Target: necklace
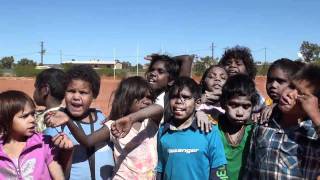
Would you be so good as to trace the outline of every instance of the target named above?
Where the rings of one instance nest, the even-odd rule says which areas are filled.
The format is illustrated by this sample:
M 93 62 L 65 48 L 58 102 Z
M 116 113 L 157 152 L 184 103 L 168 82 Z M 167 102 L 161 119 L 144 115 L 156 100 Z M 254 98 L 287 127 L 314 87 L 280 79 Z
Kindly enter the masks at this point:
M 240 130 L 233 135 L 231 135 L 227 132 L 225 132 L 226 138 L 231 146 L 234 147 L 238 146 L 240 143 L 243 137 L 244 133 L 244 126 L 242 126 Z

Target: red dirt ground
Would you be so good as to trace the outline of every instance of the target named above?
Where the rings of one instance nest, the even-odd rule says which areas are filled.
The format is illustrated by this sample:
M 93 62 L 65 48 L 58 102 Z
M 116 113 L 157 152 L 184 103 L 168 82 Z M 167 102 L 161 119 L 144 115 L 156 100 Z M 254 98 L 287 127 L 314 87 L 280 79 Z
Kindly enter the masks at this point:
M 96 107 L 100 109 L 107 115 L 109 114 L 111 106 L 111 103 L 109 103 L 112 91 L 116 88 L 119 82 L 119 80 L 114 80 L 111 78 L 107 77 L 103 77 L 101 81 L 101 85 L 99 97 L 93 101 L 92 107 Z M 2 92 L 6 90 L 20 90 L 25 92 L 32 97 L 34 89 L 34 78 L 30 78 L 6 77 L 0 77 L 0 92 Z M 267 97 L 266 91 L 265 89 L 266 77 L 262 76 L 258 76 L 260 77 L 256 77 L 256 82 L 257 88 L 261 94 L 265 97 Z

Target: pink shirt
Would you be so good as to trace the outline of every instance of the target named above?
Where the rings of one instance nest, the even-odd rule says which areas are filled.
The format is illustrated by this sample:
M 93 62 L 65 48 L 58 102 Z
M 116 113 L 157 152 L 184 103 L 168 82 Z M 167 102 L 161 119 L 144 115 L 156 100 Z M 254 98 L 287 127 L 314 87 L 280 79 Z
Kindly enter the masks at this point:
M 154 179 L 155 176 L 154 171 L 157 164 L 158 157 L 157 156 L 157 136 L 158 126 L 152 120 L 145 119 L 142 123 L 140 129 L 138 130 L 131 128 L 130 132 L 123 138 L 117 139 L 110 132 L 110 139 L 114 144 L 115 170 L 115 176 L 112 178 L 115 180 L 121 179 L 140 180 L 147 180 Z M 111 124 L 114 122 L 109 120 L 106 124 L 110 130 Z
M 55 156 L 54 146 L 51 140 L 51 137 L 36 133 L 27 139 L 26 145 L 22 152 L 17 160 L 13 160 L 7 156 L 3 150 L 3 139 L 0 140 L 0 179 L 52 179 L 49 172 L 48 166 L 53 160 Z M 17 163 L 14 162 L 17 161 Z

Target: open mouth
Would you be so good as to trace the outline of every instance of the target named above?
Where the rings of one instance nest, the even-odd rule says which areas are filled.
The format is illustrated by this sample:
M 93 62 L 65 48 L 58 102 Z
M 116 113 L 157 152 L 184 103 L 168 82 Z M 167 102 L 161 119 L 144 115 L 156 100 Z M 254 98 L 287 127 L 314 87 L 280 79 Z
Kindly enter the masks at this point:
M 174 114 L 178 116 L 183 114 L 185 110 L 182 108 L 174 108 L 173 111 Z

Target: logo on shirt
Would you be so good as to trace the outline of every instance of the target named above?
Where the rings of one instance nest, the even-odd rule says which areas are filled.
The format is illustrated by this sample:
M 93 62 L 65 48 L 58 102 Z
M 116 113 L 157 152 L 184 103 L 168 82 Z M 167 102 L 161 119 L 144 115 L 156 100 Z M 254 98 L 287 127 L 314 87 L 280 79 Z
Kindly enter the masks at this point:
M 174 153 L 187 153 L 185 154 L 195 153 L 199 151 L 199 149 L 168 149 L 168 152 L 169 154 Z

